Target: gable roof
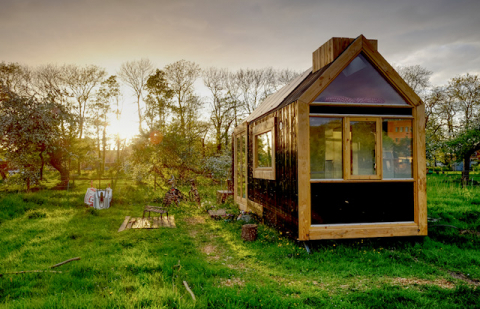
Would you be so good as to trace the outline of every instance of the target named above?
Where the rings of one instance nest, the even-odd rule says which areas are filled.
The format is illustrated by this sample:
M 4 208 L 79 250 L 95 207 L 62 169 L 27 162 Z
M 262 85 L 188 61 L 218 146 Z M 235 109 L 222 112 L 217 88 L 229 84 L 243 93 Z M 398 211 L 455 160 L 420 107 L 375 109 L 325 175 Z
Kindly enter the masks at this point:
M 372 46 L 372 40 L 367 40 L 362 34 L 347 46 L 333 61 L 312 73 L 312 68 L 309 69 L 276 92 L 265 99 L 244 121 L 251 122 L 272 111 L 283 107 L 296 101 L 301 101 L 305 103 L 310 103 L 340 74 L 351 61 L 362 52 L 379 72 L 398 92 L 411 105 L 416 106 L 423 104 L 421 100 L 418 96 L 406 83 L 384 58 L 376 51 L 376 46 Z

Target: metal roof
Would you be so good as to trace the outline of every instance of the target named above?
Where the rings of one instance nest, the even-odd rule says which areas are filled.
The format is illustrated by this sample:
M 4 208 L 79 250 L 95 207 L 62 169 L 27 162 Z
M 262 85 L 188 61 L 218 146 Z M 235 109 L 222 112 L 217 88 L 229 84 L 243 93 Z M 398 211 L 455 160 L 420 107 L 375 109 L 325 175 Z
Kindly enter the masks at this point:
M 273 94 L 269 96 L 244 120 L 250 122 L 259 117 L 273 110 L 283 103 L 286 98 L 312 73 L 312 67 L 305 71 L 305 72 L 294 79 L 289 83 Z

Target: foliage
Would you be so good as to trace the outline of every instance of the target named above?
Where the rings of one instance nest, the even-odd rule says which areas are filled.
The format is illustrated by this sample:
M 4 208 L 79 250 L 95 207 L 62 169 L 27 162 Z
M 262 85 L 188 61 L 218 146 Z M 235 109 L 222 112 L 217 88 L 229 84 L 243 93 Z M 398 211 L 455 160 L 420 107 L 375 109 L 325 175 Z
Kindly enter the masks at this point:
M 46 154 L 48 155 L 52 166 L 65 176 L 62 166 L 58 165 L 56 161 L 68 155 L 68 141 L 62 129 L 66 126 L 74 126 L 75 124 L 71 116 L 62 105 L 51 98 L 40 100 L 34 97 L 22 97 L 4 88 L 0 93 L 0 134 L 0 147 L 4 150 L 7 159 L 20 169 L 20 176 L 16 179 L 20 179 L 26 183 L 28 191 L 31 185 L 39 182 L 41 175 L 38 170 L 43 169 Z
M 203 164 L 203 168 L 206 173 L 211 174 L 217 179 L 225 179 L 230 178 L 231 174 L 232 164 L 232 159 L 231 155 L 227 154 L 222 154 L 224 155 L 212 156 L 206 157 Z

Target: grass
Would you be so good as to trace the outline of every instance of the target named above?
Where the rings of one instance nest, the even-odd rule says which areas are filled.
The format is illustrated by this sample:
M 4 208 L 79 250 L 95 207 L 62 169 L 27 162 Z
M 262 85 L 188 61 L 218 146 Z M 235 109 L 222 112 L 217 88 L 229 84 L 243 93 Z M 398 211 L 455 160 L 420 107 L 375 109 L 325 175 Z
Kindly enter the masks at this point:
M 144 204 L 159 200 L 164 191 L 155 192 L 147 186 L 138 186 L 122 181 L 114 191 L 114 203 L 109 210 L 95 211 L 83 207 L 83 197 L 89 181 L 76 180 L 76 187 L 67 192 L 46 190 L 33 193 L 3 192 L 0 198 L 0 273 L 28 270 L 45 270 L 56 263 L 78 256 L 82 259 L 55 268 L 63 273 L 42 273 L 8 274 L 0 278 L 0 307 L 11 308 L 286 308 L 317 308 L 321 307 L 356 308 L 409 308 L 422 307 L 465 308 L 478 306 L 480 269 L 480 188 L 476 186 L 461 189 L 457 175 L 428 175 L 429 217 L 437 221 L 429 224 L 429 236 L 424 238 L 391 238 L 312 242 L 313 254 L 308 254 L 301 243 L 288 239 L 269 227 L 259 224 L 258 241 L 248 243 L 240 240 L 242 221 L 212 220 L 193 203 L 183 202 L 180 207 L 172 210 L 177 225 L 177 229 L 133 230 L 117 231 L 125 216 L 141 216 Z M 205 205 L 214 205 L 217 187 L 204 185 L 199 189 Z M 187 281 L 197 299 L 195 303 L 183 285 Z M 234 209 L 230 201 L 226 206 Z

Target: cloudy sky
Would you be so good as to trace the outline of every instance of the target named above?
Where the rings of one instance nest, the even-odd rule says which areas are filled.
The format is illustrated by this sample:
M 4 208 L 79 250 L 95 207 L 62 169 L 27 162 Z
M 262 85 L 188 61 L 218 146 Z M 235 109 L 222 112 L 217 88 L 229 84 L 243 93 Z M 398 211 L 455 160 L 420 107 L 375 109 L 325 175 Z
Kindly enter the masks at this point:
M 315 1 L 259 0 L 171 0 L 96 0 L 0 0 L 0 61 L 21 63 L 33 66 L 41 64 L 54 63 L 95 64 L 106 68 L 110 74 L 115 74 L 121 63 L 147 57 L 160 68 L 167 64 L 182 59 L 197 62 L 203 69 L 212 66 L 234 70 L 240 68 L 260 68 L 269 66 L 303 71 L 311 66 L 311 53 L 331 37 L 356 37 L 361 34 L 370 39 L 377 39 L 380 53 L 393 65 L 421 65 L 433 71 L 432 83 L 440 86 L 456 75 L 467 73 L 480 74 L 480 0 L 319 0 Z

